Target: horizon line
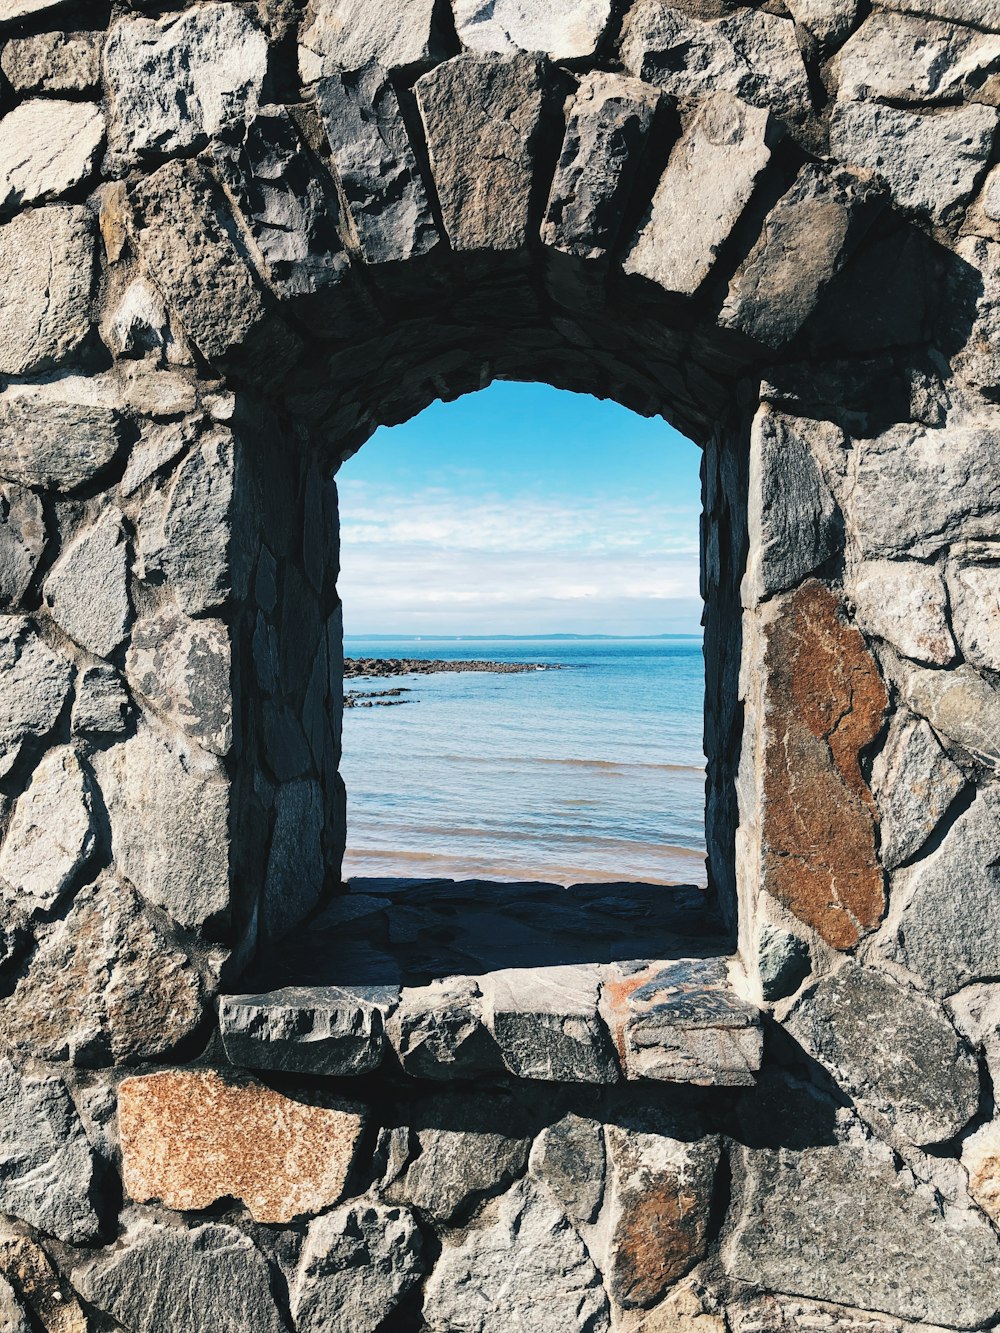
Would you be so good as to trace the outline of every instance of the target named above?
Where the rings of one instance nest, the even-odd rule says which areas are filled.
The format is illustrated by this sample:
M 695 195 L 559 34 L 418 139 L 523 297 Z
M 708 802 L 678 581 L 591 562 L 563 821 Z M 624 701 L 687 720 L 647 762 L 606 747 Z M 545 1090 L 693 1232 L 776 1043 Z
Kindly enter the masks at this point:
M 608 640 L 654 640 L 704 637 L 701 629 L 687 632 L 667 632 L 652 634 L 621 634 L 554 632 L 550 633 L 510 634 L 502 633 L 486 634 L 414 632 L 386 633 L 343 633 L 343 640 L 388 641 L 406 639 L 429 639 L 467 641 L 530 640 L 562 639 L 579 640 L 597 639 Z

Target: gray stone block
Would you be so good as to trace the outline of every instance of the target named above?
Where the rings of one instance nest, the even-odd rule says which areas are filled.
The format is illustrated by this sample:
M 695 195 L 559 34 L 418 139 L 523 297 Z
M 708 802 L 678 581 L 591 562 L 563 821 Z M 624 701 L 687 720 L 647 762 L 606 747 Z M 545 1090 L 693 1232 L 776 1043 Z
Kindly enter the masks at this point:
M 122 445 L 122 417 L 116 410 L 102 406 L 58 400 L 43 387 L 32 386 L 0 399 L 0 474 L 23 485 L 68 492 L 91 481 L 114 460 Z
M 387 1020 L 387 1035 L 405 1072 L 414 1077 L 438 1080 L 462 1079 L 503 1070 L 505 1066 L 499 1049 L 484 1020 L 482 992 L 474 978 L 454 977 L 438 980 L 425 987 L 403 988 L 398 1007 Z M 374 899 L 383 908 L 390 907 L 389 900 Z
M 72 747 L 62 746 L 49 751 L 35 769 L 29 787 L 15 802 L 0 850 L 0 895 L 9 907 L 27 913 L 49 912 L 67 893 L 94 852 L 97 840 L 91 784 Z
M 134 625 L 126 658 L 126 674 L 134 692 L 211 754 L 224 755 L 230 751 L 233 736 L 230 631 L 223 621 L 203 618 L 194 621 L 170 605 L 140 620 Z
M 64 196 L 92 176 L 104 137 L 104 118 L 100 108 L 94 104 L 50 99 L 32 99 L 19 105 L 0 119 L 0 210 L 7 212 L 19 211 L 28 205 Z
M 41 500 L 31 491 L 15 483 L 0 484 L 0 611 L 17 610 L 29 586 L 43 554 L 47 536 Z
M 99 86 L 104 33 L 95 31 L 58 31 L 13 38 L 6 43 L 0 53 L 0 67 L 13 88 L 20 93 L 39 92 L 48 94 L 89 92 Z
M 95 253 L 93 227 L 88 211 L 82 207 L 54 205 L 22 214 L 0 227 L 0 269 L 7 275 L 0 298 L 0 375 L 27 375 L 61 365 L 78 351 L 92 328 L 90 306 L 93 283 Z
M 532 1147 L 529 1164 L 532 1176 L 544 1185 L 567 1216 L 576 1223 L 595 1222 L 604 1197 L 606 1158 L 604 1126 L 599 1121 L 571 1112 L 541 1132 Z
M 598 1012 L 599 967 L 579 965 L 510 969 L 494 972 L 481 978 L 485 1020 L 510 1071 L 520 1077 L 562 1082 L 613 1083 L 620 1075 L 610 1036 Z
M 131 700 L 124 682 L 119 673 L 112 667 L 103 664 L 85 667 L 80 673 L 77 679 L 72 716 L 72 728 L 74 735 L 109 735 L 122 734 L 126 729 L 131 707 Z
M 0 776 L 5 776 L 12 768 L 27 745 L 48 733 L 56 725 L 69 692 L 73 669 L 67 660 L 51 651 L 38 634 L 31 621 L 25 617 L 0 615 Z
M 265 994 L 223 996 L 219 1003 L 219 1023 L 226 1054 L 233 1064 L 255 1069 L 329 1075 L 353 1075 L 374 1071 L 383 1061 L 385 1020 L 399 1001 L 399 989 L 395 987 L 289 987 Z
M 118 648 L 127 633 L 132 617 L 129 589 L 130 550 L 120 509 L 108 507 L 96 522 L 65 548 L 44 582 L 44 596 L 52 618 L 67 635 L 96 656 L 108 657 Z
M 950 806 L 965 786 L 966 780 L 961 770 L 946 754 L 927 722 L 900 711 L 892 721 L 885 744 L 873 763 L 871 787 L 880 811 L 880 854 L 884 865 L 891 869 L 914 856 L 930 837 Z
M 454 16 L 459 39 L 466 48 L 478 52 L 542 51 L 553 61 L 559 62 L 591 58 L 595 55 L 612 15 L 611 0 L 501 0 L 485 5 L 479 0 L 453 0 Z
M 370 61 L 376 61 L 388 70 L 425 68 L 447 54 L 443 43 L 437 34 L 434 16 L 436 0 L 400 0 L 374 7 L 366 0 L 311 0 L 300 38 L 299 63 L 302 80 L 307 83 L 342 70 L 356 70 Z

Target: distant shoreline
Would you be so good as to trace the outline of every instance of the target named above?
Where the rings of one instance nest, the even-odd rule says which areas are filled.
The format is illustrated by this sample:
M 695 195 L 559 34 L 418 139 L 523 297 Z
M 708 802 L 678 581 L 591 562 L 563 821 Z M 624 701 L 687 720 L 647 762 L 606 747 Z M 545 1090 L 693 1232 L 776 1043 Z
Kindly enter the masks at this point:
M 344 658 L 344 679 L 378 679 L 412 675 L 425 675 L 455 672 L 485 672 L 499 674 L 517 674 L 539 671 L 560 670 L 564 668 L 554 664 L 530 663 L 518 663 L 484 660 L 457 660 L 365 657 L 365 658 Z

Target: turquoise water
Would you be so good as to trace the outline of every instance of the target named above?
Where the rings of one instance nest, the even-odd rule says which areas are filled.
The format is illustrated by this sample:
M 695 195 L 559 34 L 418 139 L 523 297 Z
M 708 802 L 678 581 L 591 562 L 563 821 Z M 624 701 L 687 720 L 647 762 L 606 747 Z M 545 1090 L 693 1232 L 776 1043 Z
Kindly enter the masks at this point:
M 409 688 L 403 706 L 348 709 L 345 713 L 343 771 L 348 791 L 348 848 L 344 874 L 542 879 L 563 883 L 591 880 L 704 883 L 704 761 L 702 749 L 703 662 L 700 637 L 647 640 L 556 639 L 504 640 L 414 638 L 380 640 L 347 637 L 344 654 L 351 657 L 413 657 L 538 662 L 564 669 L 513 675 L 454 674 L 349 682 L 349 689 Z

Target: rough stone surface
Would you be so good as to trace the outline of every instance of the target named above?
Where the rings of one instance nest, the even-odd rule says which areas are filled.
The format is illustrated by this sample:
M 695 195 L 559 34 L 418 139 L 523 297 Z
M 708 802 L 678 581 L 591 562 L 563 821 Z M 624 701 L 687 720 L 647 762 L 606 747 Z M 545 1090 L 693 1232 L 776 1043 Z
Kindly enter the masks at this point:
M 969 1175 L 969 1186 L 971 1195 L 983 1210 L 995 1223 L 1000 1222 L 1000 1125 L 994 1120 L 982 1126 L 962 1143 L 962 1163 Z
M 670 1123 L 659 1124 L 654 1118 L 633 1124 L 610 1124 L 608 1130 L 611 1229 L 607 1276 L 609 1291 L 623 1307 L 648 1307 L 662 1298 L 671 1285 L 702 1259 L 706 1246 L 711 1197 L 720 1156 L 719 1140 L 713 1136 L 686 1142 L 674 1136 Z
M 301 32 L 299 52 L 300 71 L 305 82 L 310 82 L 343 69 L 357 69 L 373 60 L 389 70 L 426 66 L 443 54 L 442 44 L 436 35 L 434 21 L 435 0 L 410 0 L 402 7 L 389 6 L 373 9 L 367 0 L 311 0 L 307 20 Z
M 540 1333 L 563 1333 L 570 1328 L 585 1333 L 606 1333 L 610 1326 L 607 1302 L 596 1269 L 580 1237 L 563 1215 L 530 1183 L 522 1182 L 504 1196 L 493 1224 L 470 1232 L 465 1239 L 445 1247 L 427 1283 L 423 1316 L 432 1333 L 507 1333 L 513 1328 L 528 1324 Z
M 324 887 L 326 872 L 322 843 L 324 820 L 323 794 L 318 783 L 311 779 L 284 783 L 277 792 L 275 818 L 266 870 L 263 909 L 263 924 L 269 938 L 280 939 L 301 922 L 316 905 Z
M 88 529 L 63 552 L 45 580 L 44 593 L 53 620 L 72 638 L 98 657 L 110 656 L 125 638 L 131 619 L 131 609 L 128 590 L 129 548 L 120 511 L 113 507 L 106 510 L 95 525 Z
M 572 1082 L 613 1082 L 619 1076 L 610 1037 L 598 1012 L 599 975 L 596 966 L 514 969 L 493 973 L 483 979 L 485 1019 L 509 1069 L 519 1077 Z
M 19 1302 L 14 1289 L 5 1277 L 0 1276 L 0 1329 L 5 1333 L 31 1333 L 31 1329 L 26 1312 Z
M 829 47 L 842 41 L 848 36 L 858 19 L 860 8 L 860 0 L 790 0 L 789 11 L 797 23 L 809 31 L 824 46 Z
M 848 590 L 855 607 L 855 620 L 866 634 L 884 639 L 905 656 L 920 662 L 941 666 L 949 665 L 955 658 L 955 642 L 948 623 L 948 601 L 943 579 L 937 567 L 912 561 L 871 560 L 860 563 L 848 582 Z
M 0 776 L 5 776 L 32 742 L 48 733 L 56 723 L 69 692 L 72 670 L 70 663 L 50 650 L 26 617 L 4 615 L 0 619 L 0 700 Z
M 849 1305 L 862 1294 L 866 1307 L 899 1317 L 970 1330 L 993 1320 L 1000 1309 L 1000 1283 L 997 1265 L 999 1242 L 984 1218 L 974 1211 L 943 1210 L 929 1191 L 918 1191 L 907 1173 L 897 1173 L 890 1150 L 873 1142 L 864 1145 L 819 1147 L 802 1150 L 758 1150 L 745 1153 L 741 1185 L 742 1205 L 726 1247 L 728 1268 L 737 1278 L 768 1289 Z M 785 1243 L 794 1234 L 795 1245 Z
M 982 788 L 970 807 L 956 818 L 937 849 L 913 867 L 908 882 L 908 900 L 902 912 L 893 947 L 894 956 L 924 981 L 937 996 L 949 995 L 970 982 L 996 976 L 1000 969 L 1000 937 L 993 925 L 992 907 L 1000 882 L 996 848 L 1000 816 L 1000 790 L 995 783 Z
M 35 770 L 28 790 L 17 800 L 0 851 L 0 893 L 8 904 L 28 914 L 52 909 L 66 893 L 93 852 L 96 844 L 92 795 L 89 782 L 72 747 L 60 747 L 49 752 Z
M 743 1086 L 752 1084 L 761 1062 L 762 1039 L 759 1016 L 753 1007 L 733 994 L 724 959 L 711 959 L 612 967 L 605 971 L 601 993 L 601 1010 L 615 1042 L 620 1062 L 627 1077 L 703 1085 Z
M 568 1217 L 576 1223 L 587 1223 L 595 1220 L 603 1200 L 606 1159 L 604 1128 L 600 1122 L 571 1112 L 541 1132 L 532 1147 L 529 1162 L 531 1174 L 545 1186 Z
M 812 1057 L 824 1066 L 865 1115 L 873 1115 L 916 1144 L 927 1145 L 951 1139 L 976 1113 L 979 1096 L 978 1068 L 970 1053 L 938 1006 L 871 969 L 847 964 L 832 977 L 817 982 L 804 993 L 785 1025 Z
M 1000 114 L 990 107 L 972 105 L 925 115 L 871 102 L 841 102 L 835 107 L 830 127 L 830 149 L 839 160 L 881 175 L 887 182 L 897 205 L 927 216 L 937 223 L 946 223 L 968 202 L 985 171 Z
M 840 99 L 854 101 L 868 99 L 893 102 L 949 103 L 980 88 L 1000 61 L 1000 37 L 979 32 L 972 28 L 912 15 L 875 11 L 840 51 L 831 70 Z
M 46 540 L 46 530 L 42 505 L 39 498 L 29 490 L 15 483 L 0 484 L 0 610 L 6 611 L 18 608 L 30 585 L 42 555 Z
M 232 745 L 232 722 L 231 657 L 229 631 L 221 621 L 209 619 L 192 620 L 171 607 L 138 622 L 133 629 L 126 660 L 126 672 L 133 690 L 194 740 L 214 754 L 225 755 Z
M 807 114 L 810 104 L 806 72 L 791 21 L 762 10 L 741 9 L 720 19 L 705 21 L 654 0 L 642 0 L 629 9 L 622 32 L 621 55 L 626 68 L 632 73 L 680 98 L 702 98 L 707 90 L 730 93 L 753 106 L 772 107 L 779 115 L 795 122 Z
M 884 190 L 878 183 L 855 174 L 807 164 L 768 216 L 761 236 L 731 281 L 721 317 L 724 324 L 739 330 L 770 349 L 780 348 L 791 340 L 814 311 L 828 283 L 837 275 L 885 204 Z
M 219 1023 L 226 1052 L 233 1063 L 256 1069 L 272 1069 L 318 1074 L 341 1075 L 364 1073 L 380 1065 L 384 1048 L 385 1015 L 398 1002 L 399 988 L 288 987 L 267 994 L 225 996 L 220 1001 Z
M 860 754 L 877 737 L 888 702 L 885 687 L 859 632 L 845 622 L 837 596 L 825 586 L 811 580 L 779 606 L 767 630 L 766 666 L 769 694 L 763 782 L 765 806 L 763 823 L 764 883 L 768 891 L 834 948 L 849 949 L 880 920 L 884 906 L 884 885 L 875 847 L 876 807 L 860 766 Z
M 69 491 L 93 481 L 112 461 L 121 449 L 121 417 L 114 409 L 80 403 L 47 401 L 41 394 L 30 391 L 0 404 L 0 474 L 22 485 Z
M 419 1078 L 447 1080 L 500 1071 L 504 1066 L 502 1055 L 484 1020 L 482 994 L 475 978 L 443 978 L 426 987 L 402 989 L 398 1006 L 387 1019 L 386 1034 L 407 1074 Z
M 554 175 L 541 234 L 544 243 L 581 258 L 595 259 L 605 254 L 617 239 L 623 213 L 637 176 L 661 98 L 657 90 L 639 80 L 595 72 L 582 78 L 571 106 L 559 161 Z
M 838 509 L 810 445 L 811 423 L 784 416 L 766 408 L 756 415 L 751 436 L 748 522 L 751 554 L 745 582 L 744 600 L 755 601 L 794 586 L 824 563 L 838 547 Z
M 95 1181 L 95 1158 L 63 1081 L 53 1077 L 35 1077 L 21 1072 L 7 1059 L 0 1060 L 0 1104 L 5 1109 L 0 1126 L 0 1210 L 70 1244 L 94 1239 L 100 1222 L 91 1197 Z
M 267 66 L 267 39 L 246 8 L 228 3 L 208 3 L 156 21 L 134 16 L 119 21 L 113 28 L 104 52 L 104 70 L 111 98 L 113 146 L 129 158 L 170 154 L 196 146 L 232 123 L 248 118 L 256 111 Z
M 39 930 L 37 953 L 10 998 L 0 1002 L 0 1033 L 8 1045 L 31 1056 L 92 1066 L 154 1058 L 169 1052 L 197 1029 L 202 1017 L 202 983 L 189 958 L 175 946 L 164 927 L 131 888 L 108 878 L 79 892 L 66 918 Z
M 693 295 L 709 274 L 721 248 L 744 211 L 781 135 L 767 111 L 752 108 L 727 93 L 714 93 L 700 105 L 675 146 L 657 186 L 649 213 L 625 258 L 624 271 L 645 277 L 670 293 Z
M 287 1097 L 252 1079 L 220 1075 L 213 1071 L 179 1071 L 129 1078 L 118 1088 L 118 1111 L 124 1187 L 130 1196 L 140 1202 L 158 1200 L 179 1211 L 202 1210 L 226 1196 L 241 1200 L 255 1220 L 268 1223 L 285 1222 L 323 1210 L 340 1199 L 365 1121 L 359 1107 L 343 1103 L 312 1103 Z
M 121 735 L 126 729 L 131 709 L 130 697 L 124 682 L 118 672 L 107 665 L 100 664 L 86 667 L 78 674 L 72 716 L 72 728 L 75 735 Z
M 43 1249 L 30 1238 L 20 1234 L 11 1227 L 0 1228 L 0 1270 L 46 1333 L 88 1333 L 88 1323 L 78 1299 L 66 1280 L 59 1275 Z
M 927 718 L 937 735 L 951 748 L 955 748 L 994 768 L 1000 764 L 1000 697 L 992 686 L 970 667 L 961 666 L 947 673 L 923 668 L 913 668 L 902 682 L 905 701 L 914 712 Z
M 927 722 L 906 714 L 899 714 L 892 723 L 884 746 L 872 765 L 872 790 L 880 811 L 880 850 L 883 863 L 891 869 L 914 856 L 929 838 L 949 807 L 966 785 L 961 769 L 946 754 Z
M 0 226 L 0 269 L 7 275 L 0 301 L 0 374 L 15 375 L 31 374 L 63 364 L 80 348 L 91 328 L 89 305 L 93 283 L 94 241 L 89 215 L 83 207 L 53 206 L 29 211 Z
M 348 1204 L 311 1222 L 291 1291 L 291 1310 L 300 1333 L 374 1333 L 423 1274 L 422 1238 L 410 1211 L 365 1201 Z
M 375 263 L 404 260 L 426 253 L 437 244 L 438 236 L 424 184 L 409 138 L 395 89 L 380 65 L 372 62 L 355 71 L 339 71 L 317 83 L 315 94 L 354 236 L 366 262 Z
M 527 240 L 535 150 L 543 112 L 543 67 L 537 55 L 520 54 L 495 58 L 464 55 L 446 62 L 417 81 L 415 91 L 425 130 L 428 152 L 444 223 L 452 246 L 457 251 L 476 250 L 509 251 L 518 249 Z
M 214 1333 L 287 1333 L 271 1293 L 267 1262 L 251 1240 L 233 1227 L 212 1223 L 189 1230 L 140 1219 L 125 1235 L 118 1248 L 104 1252 L 72 1272 L 74 1284 L 95 1307 L 109 1313 L 129 1333 L 202 1333 L 208 1320 Z
M 31 16 L 61 7 L 65 4 L 67 0 L 0 0 L 0 23 L 7 25 Z
M 104 120 L 100 108 L 93 104 L 49 99 L 33 99 L 19 105 L 0 119 L 0 211 L 17 211 L 30 204 L 59 197 L 85 181 L 93 172 L 98 152 L 104 140 Z
M 454 11 L 458 36 L 465 47 L 478 52 L 543 51 L 554 61 L 564 61 L 594 56 L 611 16 L 612 6 L 609 0 L 552 0 L 548 3 L 540 3 L 536 0 L 498 0 L 493 4 L 484 5 L 478 0 L 455 0 Z
M 64 32 L 57 31 L 10 39 L 4 46 L 0 58 L 0 67 L 13 88 L 20 93 L 35 92 L 52 93 L 83 93 L 97 87 L 100 80 L 101 54 L 104 33 L 80 31 Z
M 773 1002 L 793 994 L 808 974 L 810 967 L 810 956 L 808 942 L 793 933 L 765 922 L 761 927 L 758 945 L 757 962 L 762 994 L 765 1001 Z
M 1000 670 L 1000 568 L 992 565 L 968 564 L 955 567 L 950 573 L 949 588 L 953 622 L 964 659 L 974 665 L 996 671 Z
M 226 914 L 230 898 L 228 854 L 229 822 L 229 791 L 215 760 L 143 728 L 125 741 L 95 756 L 94 767 L 110 820 L 112 850 L 117 869 L 132 882 L 147 900 L 163 908 L 180 924 L 195 928 Z

